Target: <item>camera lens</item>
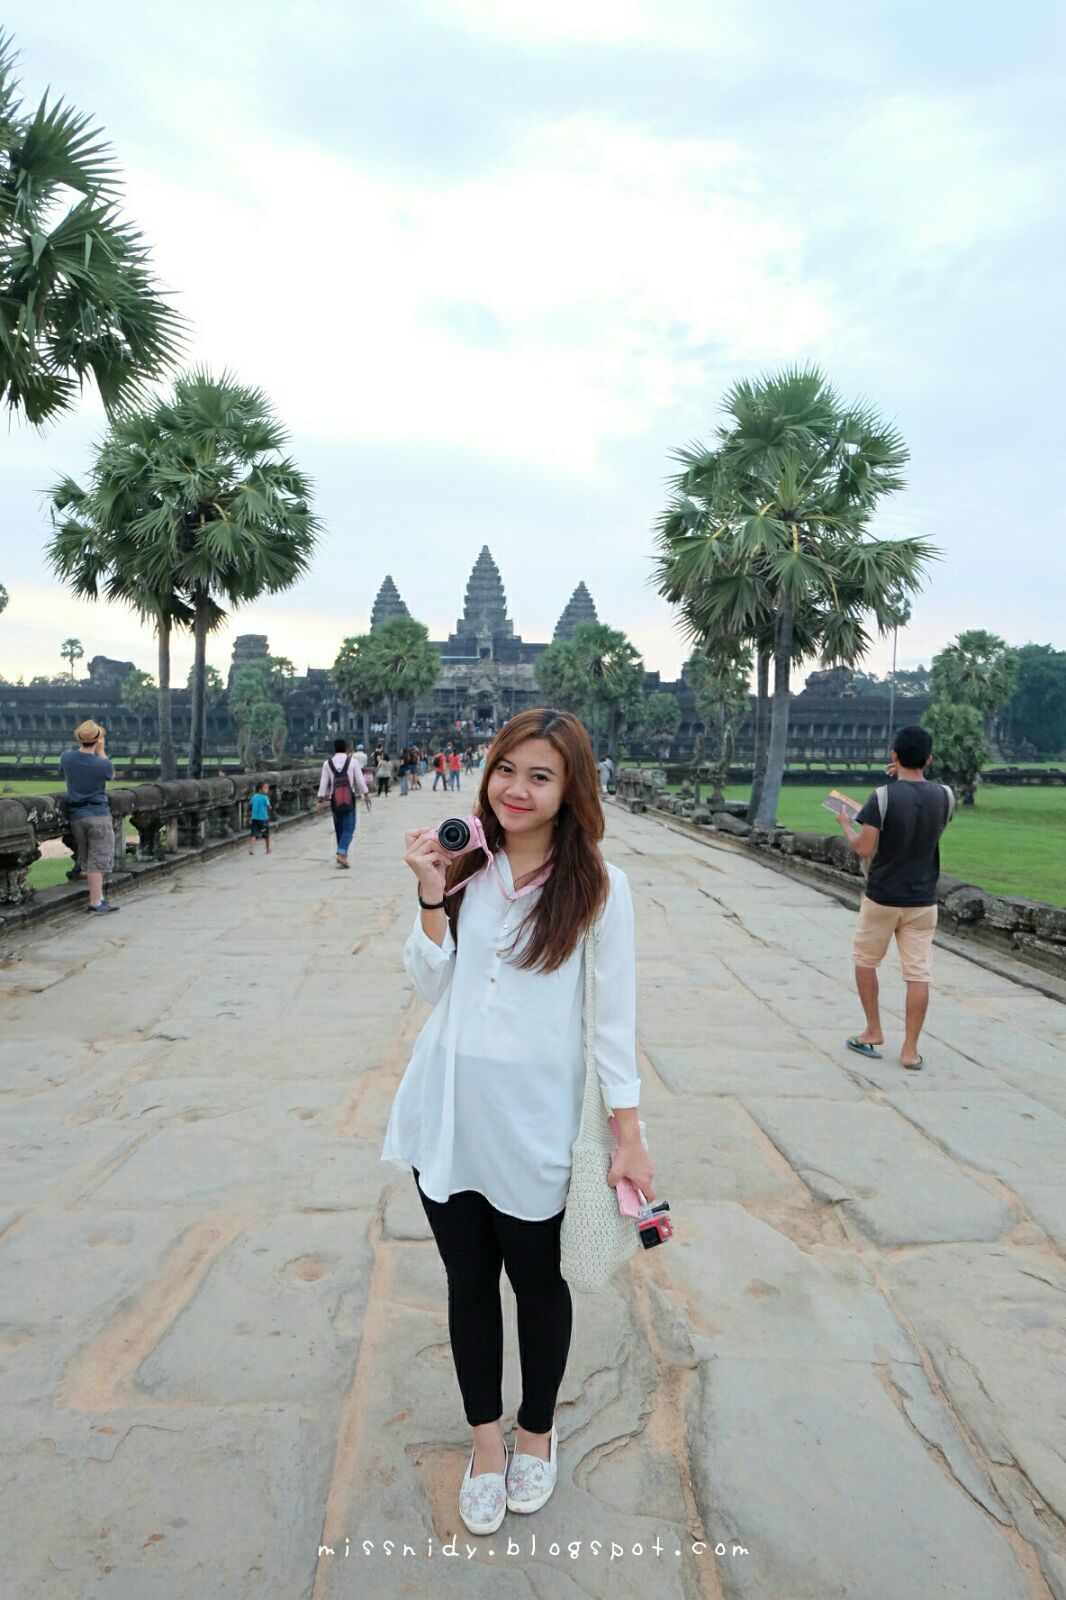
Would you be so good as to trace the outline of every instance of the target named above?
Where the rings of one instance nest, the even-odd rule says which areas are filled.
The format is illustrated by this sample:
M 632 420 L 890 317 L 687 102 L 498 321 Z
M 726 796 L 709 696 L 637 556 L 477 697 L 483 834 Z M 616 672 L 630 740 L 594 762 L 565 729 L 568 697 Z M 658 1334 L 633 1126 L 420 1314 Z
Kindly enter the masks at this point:
M 459 818 L 451 818 L 442 823 L 438 829 L 438 839 L 442 848 L 451 853 L 456 853 L 464 850 L 469 843 L 471 835 L 469 827 L 466 822 Z

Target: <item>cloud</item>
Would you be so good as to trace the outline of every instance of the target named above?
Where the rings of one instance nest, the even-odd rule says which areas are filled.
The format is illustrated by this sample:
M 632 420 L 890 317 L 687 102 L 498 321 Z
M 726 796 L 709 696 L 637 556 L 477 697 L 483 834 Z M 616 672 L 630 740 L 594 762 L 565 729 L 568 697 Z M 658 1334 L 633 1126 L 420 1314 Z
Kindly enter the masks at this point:
M 562 46 L 593 44 L 599 47 L 649 45 L 659 49 L 713 50 L 750 54 L 756 45 L 737 0 L 716 0 L 713 8 L 703 0 L 608 0 L 425 0 L 420 9 L 425 18 L 461 26 L 480 37 L 494 37 L 529 48 L 545 45 Z
M 605 117 L 573 116 L 523 133 L 490 171 L 442 185 L 411 181 L 401 191 L 385 177 L 322 150 L 231 138 L 213 195 L 137 170 L 130 177 L 130 203 L 156 242 L 160 272 L 181 285 L 203 354 L 261 382 L 294 428 L 333 438 L 423 438 L 541 462 L 575 474 L 594 472 L 604 441 L 644 433 L 650 412 L 676 404 L 696 379 L 683 357 L 711 352 L 721 364 L 784 358 L 812 349 L 831 329 L 832 315 L 818 286 L 800 277 L 796 236 L 760 212 L 751 161 L 733 141 L 665 137 Z M 315 233 L 293 223 L 294 194 Z

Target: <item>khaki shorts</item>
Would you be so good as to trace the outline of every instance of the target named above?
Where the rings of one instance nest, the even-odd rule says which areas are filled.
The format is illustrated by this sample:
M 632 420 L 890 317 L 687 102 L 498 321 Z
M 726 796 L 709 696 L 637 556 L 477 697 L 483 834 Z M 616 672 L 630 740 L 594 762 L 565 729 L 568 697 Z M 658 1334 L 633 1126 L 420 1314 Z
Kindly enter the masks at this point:
M 115 834 L 111 816 L 101 815 L 72 820 L 71 830 L 77 846 L 78 863 L 83 872 L 111 873 L 114 869 L 115 853 Z
M 853 944 L 853 961 L 857 967 L 876 968 L 884 957 L 894 934 L 898 943 L 903 977 L 906 982 L 930 982 L 932 970 L 933 937 L 937 924 L 938 906 L 906 907 L 885 906 L 872 901 L 864 895 L 861 900 L 858 923 Z

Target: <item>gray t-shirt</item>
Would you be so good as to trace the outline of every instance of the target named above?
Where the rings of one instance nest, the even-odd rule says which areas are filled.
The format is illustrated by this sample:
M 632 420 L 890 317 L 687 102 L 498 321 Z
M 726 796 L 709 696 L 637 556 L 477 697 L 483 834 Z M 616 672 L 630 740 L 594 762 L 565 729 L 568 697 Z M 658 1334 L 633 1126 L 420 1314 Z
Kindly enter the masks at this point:
M 65 750 L 60 757 L 60 766 L 67 785 L 68 808 L 71 819 L 111 815 L 106 795 L 106 781 L 114 777 L 114 765 L 110 760 L 80 749 Z

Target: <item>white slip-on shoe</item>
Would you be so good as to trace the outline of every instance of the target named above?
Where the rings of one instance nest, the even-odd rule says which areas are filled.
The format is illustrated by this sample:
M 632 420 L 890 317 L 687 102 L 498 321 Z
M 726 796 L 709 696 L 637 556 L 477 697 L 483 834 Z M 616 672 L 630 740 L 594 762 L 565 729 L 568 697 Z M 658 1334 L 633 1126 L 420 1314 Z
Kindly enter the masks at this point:
M 469 1532 L 478 1535 L 486 1535 L 496 1532 L 502 1524 L 507 1508 L 507 1450 L 505 1442 L 505 1470 L 501 1473 L 482 1473 L 472 1478 L 471 1474 L 475 1452 L 473 1447 L 460 1491 L 459 1502 L 460 1515 Z
M 549 1499 L 555 1487 L 557 1476 L 557 1433 L 553 1422 L 551 1433 L 550 1456 L 547 1461 L 526 1453 L 513 1453 L 507 1475 L 507 1509 L 519 1513 L 530 1513 L 539 1510 Z

